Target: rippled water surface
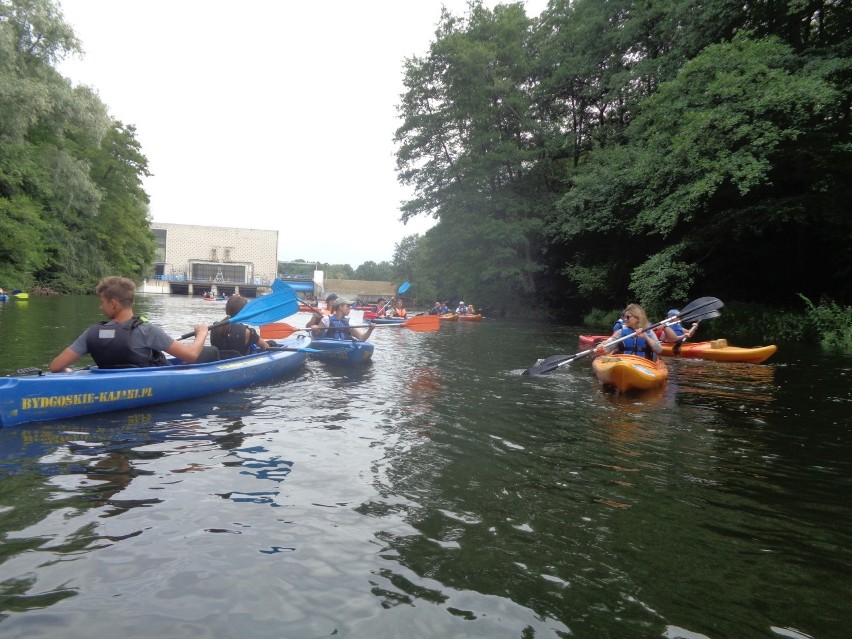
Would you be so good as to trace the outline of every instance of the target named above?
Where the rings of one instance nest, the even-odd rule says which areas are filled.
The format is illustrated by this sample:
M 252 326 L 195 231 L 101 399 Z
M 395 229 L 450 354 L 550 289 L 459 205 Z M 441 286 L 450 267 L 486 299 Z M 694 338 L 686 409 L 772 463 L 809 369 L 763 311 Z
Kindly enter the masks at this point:
M 584 359 L 549 376 L 530 378 L 519 374 L 541 356 L 578 352 L 577 328 L 487 319 L 479 324 L 446 324 L 435 334 L 388 326 L 374 331 L 374 362 L 357 371 L 309 361 L 296 376 L 227 394 L 153 408 L 0 430 L 0 637 L 516 637 L 846 638 L 852 623 L 852 454 L 852 357 L 784 344 L 765 366 L 671 360 L 669 386 L 662 392 L 625 397 L 601 390 Z M 71 297 L 9 302 L 0 310 L 1 374 L 46 363 L 98 317 L 96 297 Z M 220 318 L 224 305 L 188 298 L 151 296 L 138 299 L 136 308 L 175 335 Z M 303 325 L 307 314 L 287 321 Z

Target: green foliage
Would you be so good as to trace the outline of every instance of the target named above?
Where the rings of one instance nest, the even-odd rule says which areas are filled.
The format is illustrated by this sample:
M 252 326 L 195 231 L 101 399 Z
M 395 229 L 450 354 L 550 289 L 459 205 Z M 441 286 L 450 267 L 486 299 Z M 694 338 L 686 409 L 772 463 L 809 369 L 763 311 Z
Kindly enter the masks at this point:
M 588 313 L 583 316 L 582 320 L 582 324 L 587 327 L 593 329 L 602 329 L 602 334 L 610 334 L 612 327 L 621 314 L 621 310 L 614 310 L 604 311 L 593 307 Z
M 806 308 L 807 323 L 817 331 L 822 345 L 828 348 L 835 348 L 852 349 L 852 306 L 843 307 L 831 300 L 823 298 L 817 306 L 802 294 L 798 296 L 805 302 Z
M 852 168 L 849 113 L 852 6 L 847 3 L 737 3 L 732 0 L 593 1 L 552 0 L 539 20 L 528 20 L 518 4 L 488 10 L 475 1 L 464 18 L 444 13 L 428 55 L 406 61 L 406 90 L 399 109 L 404 123 L 397 131 L 399 180 L 415 188 L 415 196 L 403 206 L 403 216 L 431 214 L 440 221 L 420 242 L 413 275 L 448 295 L 480 296 L 507 309 L 550 303 L 565 314 L 576 308 L 608 308 L 637 297 L 652 314 L 699 295 L 713 294 L 729 300 L 745 299 L 770 306 L 793 306 L 795 292 L 847 296 L 852 269 L 852 219 L 848 214 Z M 796 334 L 796 323 L 760 317 L 759 325 L 781 338 Z
M 354 272 L 354 279 L 373 281 L 392 281 L 397 277 L 394 265 L 389 262 L 385 261 L 378 263 L 371 261 L 367 261 L 358 266 Z
M 762 344 L 811 340 L 817 338 L 813 326 L 809 326 L 804 315 L 796 312 L 758 303 L 730 302 L 723 307 L 721 317 L 707 321 L 707 332 L 719 337 L 734 338 L 746 342 Z
M 138 280 L 146 274 L 154 257 L 154 243 L 148 221 L 148 198 L 140 181 L 148 174 L 147 162 L 135 137 L 135 129 L 110 119 L 105 106 L 92 91 L 84 87 L 73 88 L 52 66 L 67 55 L 79 53 L 80 46 L 70 27 L 63 20 L 56 4 L 47 0 L 0 0 L 0 210 L 0 278 L 15 285 L 69 292 L 90 292 L 101 275 L 121 274 Z

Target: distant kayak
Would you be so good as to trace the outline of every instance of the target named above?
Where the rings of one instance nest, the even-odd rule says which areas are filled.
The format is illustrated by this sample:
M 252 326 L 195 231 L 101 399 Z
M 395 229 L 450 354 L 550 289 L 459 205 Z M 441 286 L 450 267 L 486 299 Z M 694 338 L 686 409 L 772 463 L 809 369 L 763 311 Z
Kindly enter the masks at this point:
M 467 321 L 478 322 L 482 320 L 482 314 L 458 314 L 458 321 Z
M 442 321 L 456 321 L 459 319 L 459 315 L 455 313 L 446 313 L 448 314 L 443 314 L 439 316 L 439 320 Z
M 596 376 L 603 385 L 613 387 L 620 392 L 648 390 L 662 386 L 668 378 L 668 369 L 661 359 L 656 362 L 634 355 L 621 354 L 619 355 L 604 355 L 593 360 L 592 367 Z

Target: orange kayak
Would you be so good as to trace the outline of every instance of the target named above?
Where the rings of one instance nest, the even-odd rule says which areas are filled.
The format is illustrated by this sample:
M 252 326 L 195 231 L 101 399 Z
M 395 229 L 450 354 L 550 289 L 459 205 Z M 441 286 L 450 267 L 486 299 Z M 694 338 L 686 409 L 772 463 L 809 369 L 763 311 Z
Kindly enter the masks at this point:
M 439 316 L 440 321 L 456 321 L 459 319 L 459 315 L 454 313 L 446 313 L 448 314 L 443 314 Z
M 699 342 L 687 342 L 683 344 L 678 355 L 673 352 L 674 344 L 663 344 L 662 355 L 670 357 L 694 358 L 712 361 L 757 364 L 763 362 L 777 351 L 777 346 L 772 345 L 749 348 L 730 346 L 724 338 L 711 341 Z M 579 342 L 582 347 L 588 348 L 609 338 L 609 336 L 597 335 L 580 335 Z
M 655 362 L 642 357 L 631 355 L 622 354 L 618 355 L 604 355 L 593 360 L 592 367 L 597 377 L 602 384 L 616 388 L 620 393 L 635 390 L 648 390 L 662 386 L 666 382 L 668 375 L 668 369 L 661 359 Z
M 458 321 L 473 321 L 478 322 L 482 320 L 482 314 L 474 314 L 472 315 L 458 315 Z
M 711 341 L 701 342 L 685 342 L 677 355 L 673 352 L 674 344 L 663 344 L 663 355 L 690 358 L 698 358 L 712 361 L 746 363 L 758 364 L 763 362 L 776 352 L 778 346 L 772 345 L 749 348 L 730 346 L 724 338 Z

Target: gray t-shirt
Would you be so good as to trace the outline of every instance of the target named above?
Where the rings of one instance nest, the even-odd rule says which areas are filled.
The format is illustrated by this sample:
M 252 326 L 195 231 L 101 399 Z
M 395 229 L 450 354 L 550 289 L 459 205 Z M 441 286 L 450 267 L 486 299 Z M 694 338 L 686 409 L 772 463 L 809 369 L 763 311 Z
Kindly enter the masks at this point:
M 131 347 L 134 349 L 150 348 L 165 353 L 175 340 L 162 329 L 149 322 L 142 322 L 131 334 Z M 88 332 L 88 328 L 70 346 L 71 350 L 81 356 L 88 353 L 87 342 L 86 336 Z M 111 327 L 118 326 L 118 322 L 111 320 L 105 324 L 99 326 L 108 331 Z

